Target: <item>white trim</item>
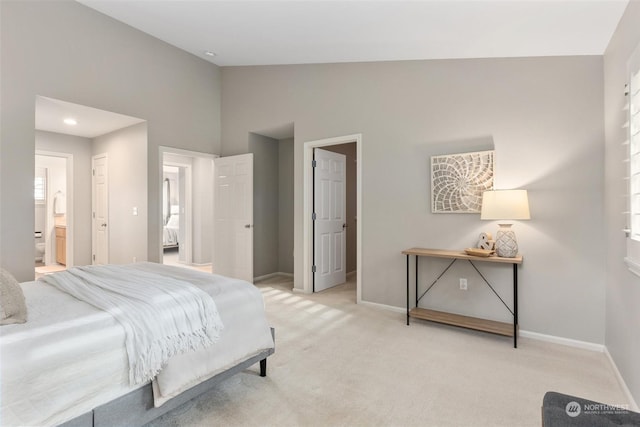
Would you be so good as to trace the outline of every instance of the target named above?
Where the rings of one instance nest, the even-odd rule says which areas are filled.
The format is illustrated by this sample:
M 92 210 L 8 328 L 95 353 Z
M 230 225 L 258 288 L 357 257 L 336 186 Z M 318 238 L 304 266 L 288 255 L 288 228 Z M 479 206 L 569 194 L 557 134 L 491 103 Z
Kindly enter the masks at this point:
M 312 253 L 313 255 L 312 223 L 311 218 L 313 202 L 313 191 L 312 187 L 313 181 L 313 169 L 311 165 L 313 157 L 313 148 L 350 143 L 356 142 L 356 151 L 357 199 L 357 209 L 356 238 L 357 242 L 356 289 L 356 301 L 359 305 L 362 301 L 362 222 L 363 213 L 362 204 L 362 173 L 363 165 L 362 134 L 355 134 L 313 141 L 304 142 L 303 155 L 303 247 L 303 289 L 298 291 L 307 294 L 312 293 L 312 275 L 311 268 L 313 264 Z
M 630 407 L 629 409 L 636 412 L 640 410 L 625 382 L 623 378 L 618 369 L 616 364 L 608 350 L 605 345 L 604 352 L 611 365 L 617 380 L 623 391 L 626 397 L 629 402 Z
M 560 337 L 523 330 L 519 330 L 519 336 L 525 338 L 529 338 L 541 341 L 549 342 L 566 346 L 588 350 L 598 352 L 604 352 L 605 347 L 601 344 L 597 344 L 584 341 L 576 340 L 568 338 Z
M 269 279 L 278 276 L 283 276 L 289 278 L 293 278 L 294 276 L 292 273 L 276 272 L 268 274 L 262 276 L 254 277 L 253 281 L 255 282 L 257 281 Z
M 381 309 L 398 313 L 402 313 L 402 314 L 406 315 L 407 309 L 406 311 L 406 307 L 399 307 L 383 304 L 366 301 L 360 301 L 359 304 L 373 308 L 377 309 Z

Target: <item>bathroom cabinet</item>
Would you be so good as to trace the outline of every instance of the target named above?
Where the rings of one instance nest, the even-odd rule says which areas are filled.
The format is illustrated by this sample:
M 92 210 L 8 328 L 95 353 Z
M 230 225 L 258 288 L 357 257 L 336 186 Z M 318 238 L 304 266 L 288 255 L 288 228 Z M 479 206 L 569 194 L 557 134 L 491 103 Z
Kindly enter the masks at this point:
M 66 226 L 55 226 L 56 246 L 56 262 L 59 264 L 66 265 Z

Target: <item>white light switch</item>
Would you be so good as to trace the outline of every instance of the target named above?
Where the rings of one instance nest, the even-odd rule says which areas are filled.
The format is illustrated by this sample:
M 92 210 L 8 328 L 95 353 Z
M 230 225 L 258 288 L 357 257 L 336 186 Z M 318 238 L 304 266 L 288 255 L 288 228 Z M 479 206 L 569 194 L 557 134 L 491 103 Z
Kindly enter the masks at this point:
M 138 209 L 137 207 L 133 207 L 133 215 L 136 216 L 138 215 Z

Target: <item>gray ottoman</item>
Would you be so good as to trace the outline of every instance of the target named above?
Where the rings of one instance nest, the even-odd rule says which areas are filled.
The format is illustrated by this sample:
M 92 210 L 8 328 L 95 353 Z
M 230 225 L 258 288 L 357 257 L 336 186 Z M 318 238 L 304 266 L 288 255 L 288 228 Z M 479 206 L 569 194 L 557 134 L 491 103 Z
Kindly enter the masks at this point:
M 554 392 L 547 392 L 543 398 L 542 413 L 542 423 L 543 427 L 565 427 L 579 426 L 608 427 L 621 426 L 636 427 L 640 426 L 640 413 L 633 412 L 627 409 L 588 400 L 577 397 Z

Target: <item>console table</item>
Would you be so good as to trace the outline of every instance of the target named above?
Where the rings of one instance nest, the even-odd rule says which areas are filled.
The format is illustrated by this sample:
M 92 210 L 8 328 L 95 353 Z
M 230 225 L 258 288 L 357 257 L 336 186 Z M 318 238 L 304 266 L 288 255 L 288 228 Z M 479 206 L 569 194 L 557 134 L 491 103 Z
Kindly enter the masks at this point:
M 416 248 L 412 248 L 402 251 L 406 256 L 407 325 L 410 325 L 410 317 L 483 331 L 506 336 L 513 336 L 514 348 L 517 348 L 518 322 L 518 305 L 517 288 L 518 266 L 523 260 L 521 255 L 511 258 L 506 258 L 494 256 L 485 257 L 471 256 L 462 251 Z M 513 316 L 513 324 L 472 317 L 426 309 L 418 307 L 419 302 L 426 294 L 449 269 L 457 260 L 465 260 L 469 262 L 484 281 Z M 483 262 L 512 265 L 513 269 L 513 310 L 509 307 L 477 268 L 474 262 Z M 446 268 L 419 297 L 418 290 L 418 264 L 419 257 L 443 258 L 452 260 Z M 410 307 L 410 256 L 415 255 L 415 308 Z

